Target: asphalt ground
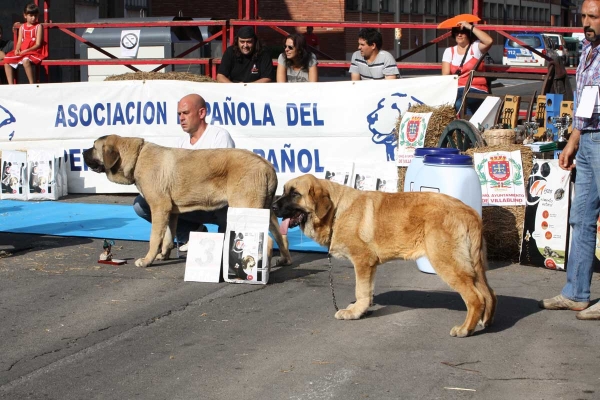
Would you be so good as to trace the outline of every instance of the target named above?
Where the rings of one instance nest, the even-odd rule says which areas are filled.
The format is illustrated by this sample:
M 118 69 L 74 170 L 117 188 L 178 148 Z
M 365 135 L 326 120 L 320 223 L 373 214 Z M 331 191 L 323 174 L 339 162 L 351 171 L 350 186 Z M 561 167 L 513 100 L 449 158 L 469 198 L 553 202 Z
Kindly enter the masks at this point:
M 267 286 L 241 284 L 184 282 L 185 258 L 167 260 L 144 270 L 133 265 L 133 260 L 145 254 L 148 242 L 117 241 L 112 251 L 129 262 L 120 266 L 97 264 L 103 241 L 94 239 L 0 233 L 0 362 L 0 399 L 13 399 L 457 399 L 600 399 L 599 353 L 600 321 L 578 321 L 572 311 L 549 311 L 538 309 L 537 300 L 558 294 L 566 279 L 565 272 L 491 261 L 487 277 L 499 300 L 494 325 L 464 340 L 449 336 L 450 329 L 464 320 L 467 311 L 460 297 L 436 276 L 419 272 L 414 261 L 394 261 L 378 267 L 374 303 L 366 317 L 356 321 L 336 321 L 329 275 L 330 264 L 325 254 L 293 253 L 293 266 L 273 269 Z M 331 260 L 335 299 L 341 308 L 354 300 L 354 267 L 346 260 Z M 130 204 L 132 195 L 69 196 L 63 201 Z M 593 299 L 600 294 L 600 273 L 593 274 Z

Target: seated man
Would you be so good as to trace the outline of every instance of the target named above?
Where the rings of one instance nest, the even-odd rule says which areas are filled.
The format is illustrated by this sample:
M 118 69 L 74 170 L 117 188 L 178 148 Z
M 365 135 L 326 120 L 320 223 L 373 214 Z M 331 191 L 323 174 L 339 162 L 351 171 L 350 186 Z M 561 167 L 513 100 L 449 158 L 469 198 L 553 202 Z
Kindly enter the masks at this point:
M 221 63 L 218 70 L 217 81 L 222 83 L 239 82 L 250 83 L 248 82 L 263 83 L 271 82 L 274 76 L 273 61 L 268 53 L 264 51 L 261 44 L 252 27 L 247 26 L 240 28 L 234 39 L 234 44 L 228 47 L 223 55 Z
M 0 60 L 3 60 L 6 54 L 7 53 L 13 50 L 13 43 L 14 45 L 12 38 L 8 37 L 7 38 L 3 38 L 3 30 L 1 25 L 0 27 Z
M 351 61 L 349 71 L 352 81 L 365 80 L 394 79 L 398 79 L 399 71 L 395 59 L 388 51 L 381 50 L 382 44 L 382 36 L 380 32 L 373 28 L 362 28 L 358 34 L 358 51 L 354 52 Z
M 234 148 L 235 144 L 230 135 L 225 129 L 214 125 L 209 125 L 206 121 L 206 102 L 200 95 L 190 94 L 183 97 L 178 104 L 178 112 L 181 128 L 190 135 L 181 139 L 177 147 L 192 150 L 222 148 Z M 218 225 L 218 232 L 225 233 L 227 218 L 227 207 L 214 211 L 194 211 L 180 214 L 178 219 L 177 232 L 174 234 L 178 244 L 185 243 L 178 249 L 185 252 L 188 248 L 189 234 L 192 231 L 207 231 L 203 224 L 209 223 Z M 137 215 L 151 222 L 151 214 L 149 205 L 141 194 L 134 199 L 134 209 Z

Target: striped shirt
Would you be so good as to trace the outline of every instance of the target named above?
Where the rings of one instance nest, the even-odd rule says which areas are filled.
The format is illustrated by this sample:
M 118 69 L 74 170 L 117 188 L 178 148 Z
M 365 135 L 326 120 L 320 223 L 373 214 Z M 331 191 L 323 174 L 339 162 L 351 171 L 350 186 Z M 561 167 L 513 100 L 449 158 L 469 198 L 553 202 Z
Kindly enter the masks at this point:
M 349 70 L 350 73 L 359 73 L 361 80 L 382 79 L 390 75 L 396 76 L 400 74 L 394 58 L 390 53 L 384 50 L 380 50 L 372 64 L 368 64 L 367 62 L 361 55 L 359 50 L 353 53 Z
M 600 47 L 592 48 L 591 43 L 586 39 L 583 43 L 582 53 L 579 65 L 576 74 L 576 82 L 577 86 L 576 93 L 576 103 L 578 105 L 585 85 L 600 87 Z M 573 127 L 583 132 L 589 130 L 600 130 L 600 114 L 594 113 L 590 118 L 586 118 L 574 116 L 574 120 Z M 589 61 L 586 61 L 590 51 L 591 53 Z

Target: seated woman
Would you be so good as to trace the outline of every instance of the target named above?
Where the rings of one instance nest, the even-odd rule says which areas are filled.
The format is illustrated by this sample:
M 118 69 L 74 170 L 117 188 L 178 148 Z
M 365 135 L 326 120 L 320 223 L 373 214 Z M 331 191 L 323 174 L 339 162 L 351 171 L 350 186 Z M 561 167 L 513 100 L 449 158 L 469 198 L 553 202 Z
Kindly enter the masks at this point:
M 278 59 L 277 74 L 277 83 L 292 82 L 318 82 L 317 60 L 315 55 L 307 49 L 305 37 L 300 34 L 295 33 L 287 36 L 285 43 L 285 48 L 284 53 L 281 53 Z
M 493 39 L 485 32 L 479 29 L 469 22 L 463 21 L 456 27 L 452 28 L 452 35 L 456 42 L 456 46 L 450 47 L 445 50 L 442 60 L 442 75 L 448 75 L 452 74 L 459 75 L 457 96 L 455 104 L 455 108 L 458 112 L 461 106 L 465 86 L 469 76 L 470 71 L 474 68 L 481 56 L 487 52 L 491 47 L 493 43 Z M 489 91 L 485 77 L 475 77 L 472 82 L 468 93 L 488 93 Z M 482 99 L 467 98 L 466 115 L 472 115 L 482 103 Z M 477 70 L 482 70 L 484 66 L 482 62 Z

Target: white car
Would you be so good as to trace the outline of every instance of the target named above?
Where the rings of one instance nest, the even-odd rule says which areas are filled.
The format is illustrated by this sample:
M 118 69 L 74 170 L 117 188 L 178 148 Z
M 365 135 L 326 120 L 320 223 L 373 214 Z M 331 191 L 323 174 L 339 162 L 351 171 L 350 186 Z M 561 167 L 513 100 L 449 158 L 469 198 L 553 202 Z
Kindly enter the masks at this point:
M 511 39 L 506 39 L 503 55 L 502 64 L 509 66 L 531 66 L 544 67 L 548 65 L 548 61 L 544 58 L 530 51 Z M 552 45 L 549 38 L 537 32 L 531 32 L 527 33 L 516 33 L 512 35 L 522 42 L 535 49 L 539 52 L 550 57 L 557 57 L 557 54 Z

